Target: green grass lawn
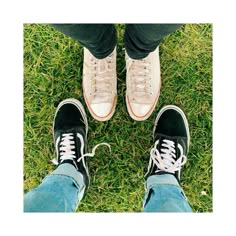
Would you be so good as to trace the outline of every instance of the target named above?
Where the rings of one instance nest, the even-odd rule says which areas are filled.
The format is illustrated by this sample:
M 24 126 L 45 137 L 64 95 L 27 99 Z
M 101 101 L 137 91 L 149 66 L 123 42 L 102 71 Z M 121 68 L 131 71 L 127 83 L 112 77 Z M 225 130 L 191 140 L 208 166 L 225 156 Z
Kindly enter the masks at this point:
M 118 33 L 117 69 L 118 75 L 118 101 L 115 113 L 111 120 L 104 122 L 98 122 L 91 117 L 86 107 L 89 124 L 89 152 L 97 143 L 106 142 L 111 145 L 112 153 L 105 147 L 98 148 L 95 155 L 90 162 L 91 185 L 88 193 L 79 206 L 78 212 L 141 212 L 144 194 L 144 175 L 147 169 L 150 150 L 153 144 L 152 139 L 152 133 L 153 125 L 157 111 L 163 106 L 169 104 L 174 104 L 183 109 L 189 121 L 191 141 L 187 164 L 182 169 L 182 186 L 194 212 L 212 212 L 212 76 L 212 24 L 187 24 L 183 26 L 179 30 L 165 38 L 160 47 L 162 82 L 161 94 L 158 103 L 154 112 L 148 120 L 141 122 L 136 122 L 129 117 L 126 107 L 125 99 L 126 81 L 125 63 L 122 37 L 124 32 L 124 25 L 116 25 Z M 81 84 L 82 80 L 83 48 L 80 44 L 59 32 L 50 26 L 42 24 L 24 24 L 24 192 L 28 191 L 39 184 L 45 176 L 56 168 L 50 161 L 55 157 L 52 132 L 52 126 L 55 109 L 61 100 L 71 97 L 77 98 L 85 105 L 83 97 Z

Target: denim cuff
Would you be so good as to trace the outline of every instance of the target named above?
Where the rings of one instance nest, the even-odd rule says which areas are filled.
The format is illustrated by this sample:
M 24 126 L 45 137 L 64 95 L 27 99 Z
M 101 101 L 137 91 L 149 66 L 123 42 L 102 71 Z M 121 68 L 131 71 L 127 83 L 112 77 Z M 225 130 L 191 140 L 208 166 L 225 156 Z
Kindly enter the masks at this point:
M 153 186 L 158 185 L 164 185 L 162 184 L 169 185 L 174 185 L 180 187 L 180 186 L 176 178 L 171 174 L 164 174 L 162 175 L 153 175 L 149 177 L 148 178 L 145 183 L 145 187 L 147 191 L 148 190 L 151 189 Z
M 73 180 L 78 189 L 84 189 L 85 187 L 85 183 L 83 177 L 83 175 L 78 171 L 76 169 L 73 165 L 67 163 L 59 165 L 57 169 L 50 174 L 51 175 L 63 175 L 69 177 L 71 177 Z

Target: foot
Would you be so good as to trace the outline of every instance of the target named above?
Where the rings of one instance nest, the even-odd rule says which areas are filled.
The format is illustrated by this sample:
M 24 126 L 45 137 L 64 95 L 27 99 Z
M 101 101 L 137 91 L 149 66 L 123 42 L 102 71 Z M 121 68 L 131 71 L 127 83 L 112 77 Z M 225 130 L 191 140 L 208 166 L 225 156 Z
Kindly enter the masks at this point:
M 86 190 L 90 181 L 89 172 L 86 159 L 84 155 L 87 151 L 87 140 L 88 124 L 86 115 L 84 109 L 82 105 L 77 99 L 70 98 L 61 102 L 58 106 L 55 113 L 53 129 L 54 135 L 54 140 L 57 157 L 57 159 L 53 160 L 54 164 L 60 165 L 66 163 L 72 164 L 83 176 L 84 178 Z
M 152 113 L 155 108 L 160 92 L 161 82 L 160 71 L 159 50 L 158 46 L 157 49 L 149 54 L 146 58 L 140 59 L 138 60 L 130 58 L 126 52 L 126 70 L 127 68 L 126 83 L 127 87 L 126 94 L 126 102 L 128 111 L 130 115 L 134 120 L 141 121 L 147 119 Z
M 162 108 L 157 115 L 155 123 L 153 132 L 154 142 L 154 146 L 151 150 L 150 155 L 150 159 L 147 173 L 146 174 L 146 178 L 152 175 L 166 174 L 166 173 L 174 175 L 179 182 L 180 180 L 180 175 L 181 167 L 186 163 L 187 159 L 187 154 L 189 146 L 190 140 L 189 128 L 187 119 L 183 111 L 178 107 L 173 105 L 169 105 Z
M 90 182 L 90 180 L 87 157 L 93 157 L 98 146 L 103 145 L 107 145 L 110 150 L 110 145 L 106 143 L 101 143 L 97 145 L 92 149 L 92 153 L 87 153 L 87 142 L 88 124 L 86 114 L 84 110 L 83 105 L 77 100 L 73 98 L 69 98 L 61 102 L 58 106 L 55 113 L 53 128 L 54 138 L 55 147 L 57 156 L 52 162 L 57 165 L 61 165 L 65 163 L 68 163 L 74 166 L 78 172 L 80 172 L 83 176 L 84 181 L 85 185 L 85 192 L 86 192 Z
M 117 97 L 117 85 L 116 62 L 116 47 L 114 50 L 109 56 L 103 59 L 98 59 L 92 55 L 88 49 L 84 48 L 84 54 L 83 77 L 83 90 L 85 101 L 90 112 L 94 119 L 100 121 L 104 121 L 108 120 L 113 116 L 115 109 Z

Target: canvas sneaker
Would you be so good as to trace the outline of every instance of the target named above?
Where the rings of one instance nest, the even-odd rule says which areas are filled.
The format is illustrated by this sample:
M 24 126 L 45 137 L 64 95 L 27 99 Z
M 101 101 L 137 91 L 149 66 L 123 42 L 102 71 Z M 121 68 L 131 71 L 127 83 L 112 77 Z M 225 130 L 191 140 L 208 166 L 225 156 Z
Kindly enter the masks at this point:
M 73 98 L 69 98 L 61 102 L 56 109 L 53 126 L 54 141 L 56 152 L 56 159 L 51 160 L 54 164 L 59 165 L 66 163 L 72 164 L 83 176 L 84 181 L 85 185 L 85 193 L 89 185 L 90 179 L 87 158 L 94 156 L 96 148 L 100 145 L 106 145 L 110 147 L 108 143 L 101 143 L 97 145 L 93 148 L 92 153 L 87 153 L 87 142 L 88 124 L 86 114 L 82 105 L 79 101 Z
M 126 77 L 126 84 L 127 88 L 126 93 L 126 101 L 127 107 L 129 114 L 134 120 L 141 121 L 147 119 L 152 113 L 157 103 L 160 92 L 161 82 L 160 69 L 159 50 L 158 46 L 155 51 L 151 52 L 146 58 L 140 59 L 138 60 L 130 58 L 126 52 L 126 68 L 127 72 Z
M 152 175 L 166 174 L 166 173 L 174 175 L 179 182 L 180 178 L 181 167 L 186 163 L 187 159 L 187 154 L 190 142 L 190 138 L 188 122 L 186 117 L 183 111 L 179 107 L 172 105 L 167 105 L 161 109 L 157 115 L 153 131 L 154 145 L 150 152 L 150 158 L 149 163 L 148 170 L 145 176 L 146 178 Z
M 113 116 L 115 109 L 117 97 L 117 85 L 116 62 L 116 47 L 110 55 L 103 59 L 98 59 L 92 55 L 88 49 L 84 47 L 84 53 L 83 76 L 83 92 L 86 103 L 89 111 L 93 118 L 99 121 L 104 121 L 108 120 Z

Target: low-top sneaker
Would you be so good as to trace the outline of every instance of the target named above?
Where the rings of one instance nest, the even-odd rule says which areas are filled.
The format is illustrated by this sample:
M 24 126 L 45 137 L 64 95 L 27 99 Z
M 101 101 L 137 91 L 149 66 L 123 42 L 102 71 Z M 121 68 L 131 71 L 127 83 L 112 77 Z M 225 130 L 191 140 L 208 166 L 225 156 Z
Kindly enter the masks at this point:
M 157 103 L 160 92 L 161 82 L 160 69 L 159 50 L 158 46 L 155 51 L 151 52 L 148 56 L 142 59 L 131 59 L 126 52 L 126 68 L 127 72 L 126 77 L 126 101 L 127 107 L 129 114 L 134 120 L 141 121 L 147 119 L 152 113 Z
M 107 145 L 110 149 L 110 145 L 106 143 L 101 143 L 97 145 L 93 148 L 92 153 L 87 153 L 87 142 L 88 124 L 86 114 L 82 105 L 78 100 L 73 98 L 69 98 L 62 101 L 58 106 L 55 113 L 53 127 L 54 141 L 56 152 L 56 158 L 51 161 L 56 165 L 61 165 L 67 163 L 72 165 L 82 174 L 85 186 L 84 192 L 86 192 L 90 182 L 90 179 L 88 165 L 88 157 L 94 156 L 96 148 L 100 145 Z
M 90 51 L 86 48 L 84 48 L 83 78 L 83 92 L 86 103 L 89 111 L 93 118 L 99 121 L 105 121 L 110 119 L 113 115 L 115 111 L 116 102 L 117 98 L 117 85 L 116 62 L 116 47 L 110 55 L 103 59 L 98 59 L 90 53 Z
M 166 174 L 166 173 L 174 175 L 179 182 L 180 180 L 180 174 L 182 166 L 186 163 L 187 159 L 187 153 L 189 148 L 190 140 L 189 128 L 187 119 L 183 111 L 179 107 L 172 105 L 167 105 L 161 109 L 157 115 L 153 131 L 154 145 L 150 152 L 150 158 L 149 163 L 148 170 L 145 176 L 146 178 L 152 175 Z

